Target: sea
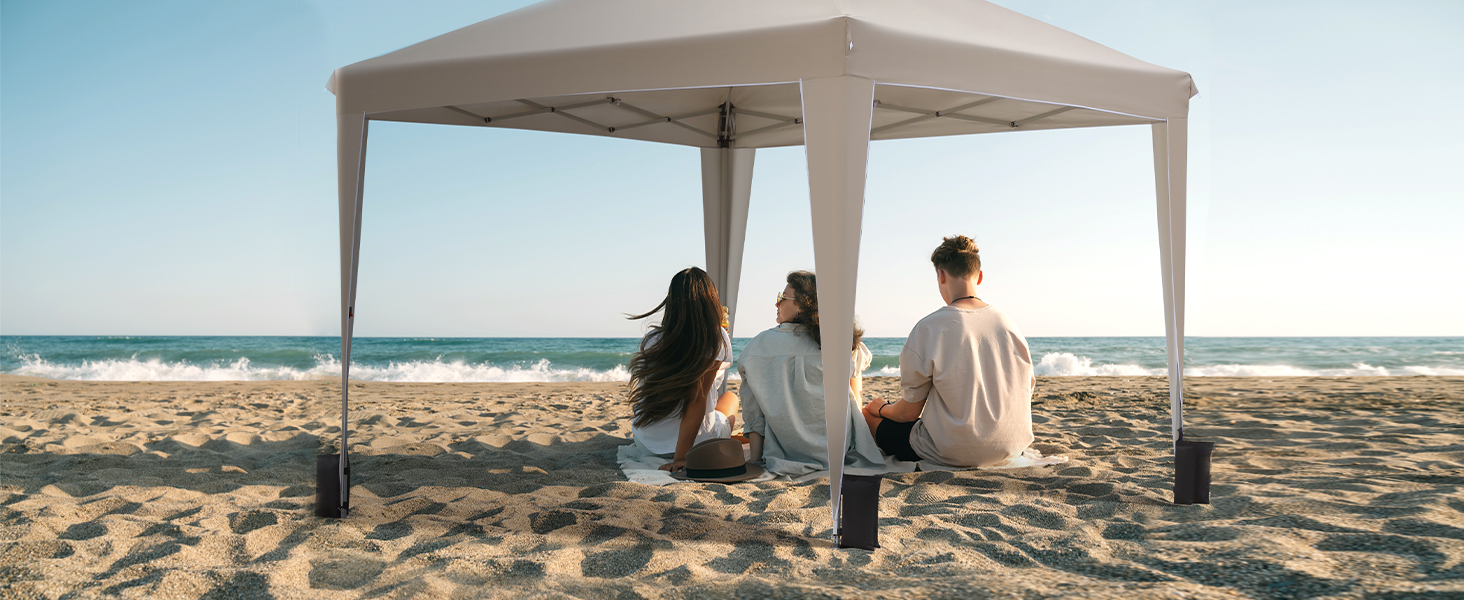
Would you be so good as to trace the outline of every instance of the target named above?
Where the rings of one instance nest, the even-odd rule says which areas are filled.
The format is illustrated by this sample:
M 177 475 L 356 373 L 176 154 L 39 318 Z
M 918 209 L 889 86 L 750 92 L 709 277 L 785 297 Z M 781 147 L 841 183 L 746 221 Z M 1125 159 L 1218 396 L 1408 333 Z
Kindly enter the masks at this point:
M 339 378 L 341 370 L 339 337 L 201 336 L 0 336 L 0 373 L 58 379 L 104 381 L 214 381 L 303 380 Z M 624 381 L 629 379 L 628 363 L 639 342 L 638 338 L 356 338 L 352 344 L 352 380 L 403 382 L 499 382 Z M 1185 374 L 1191 376 L 1285 377 L 1290 376 L 1392 376 L 1431 375 L 1464 376 L 1464 337 L 1191 337 L 1186 339 Z M 1164 337 L 1037 337 L 1028 339 L 1038 376 L 1126 376 L 1167 374 Z M 865 376 L 897 376 L 904 338 L 866 338 L 874 359 Z M 733 340 L 738 354 L 748 339 Z

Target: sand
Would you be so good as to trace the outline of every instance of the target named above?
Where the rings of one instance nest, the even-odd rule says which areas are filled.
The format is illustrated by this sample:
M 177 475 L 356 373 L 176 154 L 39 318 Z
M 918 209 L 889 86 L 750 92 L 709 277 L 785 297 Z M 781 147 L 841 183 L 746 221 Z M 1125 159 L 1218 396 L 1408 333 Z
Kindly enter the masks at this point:
M 3 375 L 0 388 L 0 598 L 671 598 L 694 597 L 939 598 L 1462 598 L 1464 587 L 1464 378 L 1191 378 L 1188 436 L 1215 442 L 1213 505 L 1172 506 L 1166 383 L 1162 378 L 1043 378 L 1034 405 L 1038 450 L 1071 457 L 1066 465 L 1005 471 L 926 472 L 887 476 L 882 489 L 879 551 L 837 549 L 829 544 L 828 482 L 647 486 L 626 482 L 615 464 L 615 447 L 628 443 L 629 427 L 621 384 L 353 384 L 354 511 L 344 521 L 314 517 L 314 455 L 328 452 L 339 436 L 338 382 L 123 383 L 59 381 Z M 881 377 L 867 382 L 869 393 L 894 395 L 897 381 Z

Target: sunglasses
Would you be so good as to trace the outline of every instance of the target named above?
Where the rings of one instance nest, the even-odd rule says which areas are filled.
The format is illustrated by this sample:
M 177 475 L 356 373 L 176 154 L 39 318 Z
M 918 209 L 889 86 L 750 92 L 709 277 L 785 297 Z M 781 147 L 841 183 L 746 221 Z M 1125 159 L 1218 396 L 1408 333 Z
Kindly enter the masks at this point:
M 782 301 L 787 300 L 794 300 L 794 297 L 786 296 L 781 293 L 779 293 L 776 297 L 775 303 L 775 307 L 780 305 Z

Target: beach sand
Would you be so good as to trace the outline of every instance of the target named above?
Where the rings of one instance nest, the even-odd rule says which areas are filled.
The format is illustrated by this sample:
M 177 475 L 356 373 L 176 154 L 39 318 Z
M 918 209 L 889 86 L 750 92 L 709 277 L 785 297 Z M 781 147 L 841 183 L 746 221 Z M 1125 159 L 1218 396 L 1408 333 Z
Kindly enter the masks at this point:
M 927 472 L 886 476 L 882 489 L 879 551 L 843 550 L 829 544 L 828 482 L 647 486 L 626 482 L 615 463 L 615 447 L 628 443 L 629 427 L 622 383 L 442 384 L 353 383 L 353 512 L 343 521 L 314 517 L 314 456 L 330 451 L 339 436 L 339 382 L 83 382 L 0 376 L 0 598 L 604 598 L 759 597 L 918 598 L 1462 598 L 1464 590 L 1464 378 L 1195 378 L 1188 380 L 1188 437 L 1215 441 L 1213 505 L 1172 506 L 1167 382 L 1153 377 L 1041 378 L 1034 407 L 1038 450 L 1072 459 L 1065 465 L 1004 471 Z M 898 381 L 879 377 L 867 381 L 867 393 L 894 396 Z

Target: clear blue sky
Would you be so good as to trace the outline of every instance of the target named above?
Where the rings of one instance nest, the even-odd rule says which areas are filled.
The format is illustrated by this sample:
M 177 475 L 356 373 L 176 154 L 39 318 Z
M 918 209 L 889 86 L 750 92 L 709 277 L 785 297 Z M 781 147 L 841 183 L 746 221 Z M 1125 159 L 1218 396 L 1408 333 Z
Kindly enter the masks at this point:
M 3 1 L 0 16 L 0 334 L 335 335 L 339 330 L 333 98 L 323 87 L 330 71 L 526 5 L 507 1 L 341 2 Z M 1147 61 L 1193 73 L 1202 94 L 1192 100 L 1188 333 L 1192 335 L 1464 335 L 1464 118 L 1464 2 L 1102 2 L 999 0 L 1007 6 Z M 676 269 L 703 263 L 697 149 L 560 134 L 377 123 L 370 137 L 357 334 L 368 336 L 636 336 L 642 328 L 621 315 L 654 307 Z M 942 235 L 965 232 L 981 243 L 987 274 L 981 296 L 1010 313 L 1030 336 L 1163 335 L 1150 142 L 1147 127 L 1125 127 L 876 142 L 870 160 L 858 311 L 871 336 L 903 336 L 917 319 L 939 305 L 927 257 Z M 773 325 L 770 302 L 786 271 L 813 266 L 803 149 L 758 151 L 739 313 L 739 337 Z

